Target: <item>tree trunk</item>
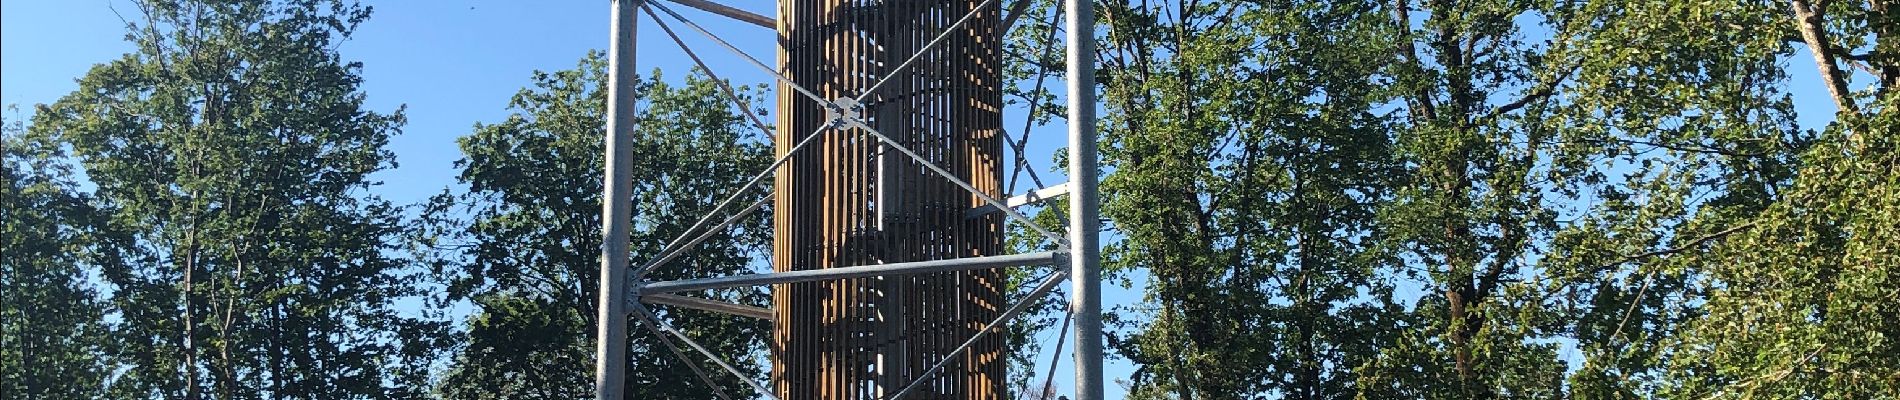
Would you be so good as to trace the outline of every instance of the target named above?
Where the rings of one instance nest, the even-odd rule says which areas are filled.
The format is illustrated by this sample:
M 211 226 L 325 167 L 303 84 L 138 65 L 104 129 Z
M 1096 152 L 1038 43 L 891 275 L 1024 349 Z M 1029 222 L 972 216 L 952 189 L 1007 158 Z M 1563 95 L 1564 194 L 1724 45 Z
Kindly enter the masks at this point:
M 185 400 L 197 400 L 202 398 L 197 378 L 196 367 L 195 325 L 194 280 L 196 265 L 196 219 L 195 214 L 186 238 L 184 268 L 182 282 L 183 313 L 181 318 L 183 355 L 180 371 L 183 376 L 186 387 Z

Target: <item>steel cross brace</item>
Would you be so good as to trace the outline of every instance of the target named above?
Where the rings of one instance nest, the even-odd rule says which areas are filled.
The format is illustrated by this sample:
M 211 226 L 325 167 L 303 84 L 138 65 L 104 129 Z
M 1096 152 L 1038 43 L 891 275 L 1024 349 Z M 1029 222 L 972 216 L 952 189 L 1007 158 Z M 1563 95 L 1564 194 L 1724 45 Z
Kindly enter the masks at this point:
M 994 331 L 998 331 L 1002 324 L 1011 320 L 1049 293 L 1060 283 L 1069 277 L 1069 272 L 1058 269 L 1053 272 L 1028 294 L 1010 307 L 926 370 L 915 377 L 911 383 L 898 392 L 882 400 L 898 400 L 908 394 L 941 370 L 980 339 Z M 657 314 L 637 302 L 630 305 L 630 313 L 634 314 L 648 330 L 661 337 L 657 338 L 699 375 L 706 384 L 713 385 L 712 380 L 704 374 L 703 370 L 666 337 L 670 335 L 684 343 L 751 387 L 767 399 L 777 399 L 766 386 L 750 379 L 729 363 L 673 326 L 660 319 Z M 724 392 L 713 386 L 722 397 Z
M 1059 264 L 1067 261 L 1067 251 L 1047 251 L 1031 253 L 925 261 L 802 270 L 643 283 L 634 291 L 639 296 L 688 291 L 805 282 L 811 282 L 858 278 L 1022 266 Z
M 887 145 L 900 151 L 924 166 L 982 199 L 986 202 L 985 212 L 994 209 L 1002 211 L 1010 218 L 1022 223 L 1058 245 L 1058 249 L 1066 250 L 1068 246 L 1066 239 L 1053 233 L 1012 209 L 1010 205 L 978 190 L 973 186 L 903 146 L 864 123 L 864 107 L 862 102 L 892 77 L 899 73 L 983 9 L 997 0 L 985 0 L 947 27 L 944 31 L 907 60 L 894 68 L 881 79 L 855 97 L 830 100 L 822 98 L 721 38 L 661 3 L 649 1 L 641 6 L 648 8 L 656 8 L 743 58 L 797 92 L 821 104 L 826 109 L 829 119 L 826 124 L 800 142 L 784 155 L 704 216 L 690 228 L 663 248 L 658 258 L 634 269 L 633 280 L 638 281 L 653 269 L 683 254 L 685 250 L 710 236 L 711 231 L 687 242 L 687 237 L 692 235 L 746 191 L 754 187 L 813 139 L 828 130 L 849 127 L 858 127 L 873 135 Z M 716 230 L 764 205 L 762 200 L 712 229 Z M 665 21 L 655 16 L 654 20 L 671 36 L 672 32 Z M 684 49 L 684 43 L 676 41 Z
M 966 22 L 980 10 L 997 0 L 984 0 L 970 13 L 957 20 L 915 54 L 897 66 L 856 97 L 836 100 L 825 100 L 662 4 L 649 3 L 752 63 L 796 91 L 821 103 L 832 119 L 805 140 L 821 135 L 825 130 L 849 127 L 859 128 L 981 199 L 991 208 L 1001 211 L 1056 243 L 1058 251 L 1014 255 L 813 270 L 640 284 L 632 296 L 656 303 L 725 310 L 730 312 L 763 316 L 759 309 L 712 300 L 670 295 L 665 292 L 759 284 L 802 282 L 857 277 L 1039 264 L 1068 263 L 1069 241 L 1036 224 L 1009 205 L 983 192 L 864 123 L 862 101 Z M 660 335 L 660 339 L 708 383 L 712 383 L 700 368 L 664 336 L 670 334 L 738 377 L 767 398 L 774 398 L 764 386 L 745 378 L 742 373 L 678 330 L 662 321 L 638 300 L 629 306 L 645 327 Z M 1055 284 L 1067 278 L 1069 273 L 1058 270 L 1021 302 L 1014 305 L 891 399 L 899 398 L 908 393 L 980 338 L 1025 309 L 1027 305 L 1052 291 Z M 788 158 L 788 154 L 723 202 L 663 250 L 660 258 L 634 270 L 635 279 L 677 256 L 712 233 L 708 232 L 680 246 L 686 239 L 765 175 L 771 173 Z M 681 3 L 698 8 L 712 4 L 688 0 Z M 740 212 L 740 217 L 758 209 L 761 201 Z M 736 216 L 718 225 L 722 227 L 734 220 Z M 1011 13 L 1020 14 L 1020 5 Z M 1015 19 L 1013 15 L 1008 19 L 1011 26 Z M 666 22 L 655 19 L 664 28 Z
M 844 122 L 847 126 L 858 128 L 875 137 L 886 145 L 906 155 L 923 166 L 981 199 L 989 206 L 994 207 L 1003 212 L 1010 218 L 1016 220 L 1057 244 L 1059 250 L 1065 251 L 1069 248 L 1068 240 L 1060 235 L 1056 235 L 1015 210 L 1006 203 L 977 189 L 972 185 L 887 136 L 873 128 L 860 119 L 849 119 Z

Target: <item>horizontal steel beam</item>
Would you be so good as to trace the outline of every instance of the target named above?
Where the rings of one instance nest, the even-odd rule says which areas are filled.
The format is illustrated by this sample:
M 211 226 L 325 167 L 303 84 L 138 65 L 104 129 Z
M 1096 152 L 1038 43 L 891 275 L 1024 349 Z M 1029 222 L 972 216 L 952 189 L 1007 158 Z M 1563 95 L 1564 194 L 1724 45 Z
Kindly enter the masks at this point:
M 1035 253 L 899 263 L 753 274 L 647 283 L 636 290 L 642 296 L 664 293 L 698 290 L 834 280 L 856 278 L 1007 267 L 1034 265 L 1049 265 L 1061 263 L 1067 252 L 1063 251 L 1048 251 Z
M 1025 195 L 1009 197 L 1005 203 L 1012 208 L 1041 202 L 1051 198 L 1067 195 L 1069 191 L 1067 182 L 1050 187 L 1036 190 Z M 995 206 L 986 204 L 966 211 L 966 219 L 972 219 L 981 217 L 1000 210 Z
M 660 293 L 643 295 L 639 297 L 640 301 L 648 303 L 675 306 L 693 309 L 716 312 L 768 320 L 775 320 L 775 313 L 769 309 L 702 298 Z
M 776 19 L 707 0 L 668 0 L 676 3 L 711 13 L 770 29 L 777 29 Z

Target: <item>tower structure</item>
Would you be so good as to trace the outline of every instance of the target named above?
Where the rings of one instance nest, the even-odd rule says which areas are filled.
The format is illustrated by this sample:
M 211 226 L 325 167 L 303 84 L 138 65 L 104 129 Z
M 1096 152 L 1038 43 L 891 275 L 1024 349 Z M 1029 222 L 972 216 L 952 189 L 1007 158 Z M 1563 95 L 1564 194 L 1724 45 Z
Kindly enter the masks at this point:
M 1065 0 L 1071 182 L 1007 198 L 1002 188 L 1001 35 L 1026 8 L 1022 0 L 780 0 L 776 19 L 706 0 L 668 1 L 777 31 L 778 66 L 767 65 L 660 1 L 613 0 L 607 165 L 604 192 L 596 399 L 619 400 L 623 394 L 627 326 L 630 321 L 658 337 L 659 346 L 679 357 L 703 385 L 720 398 L 733 398 L 710 375 L 706 360 L 768 399 L 1001 399 L 1005 392 L 1004 324 L 1068 280 L 1073 321 L 1076 400 L 1102 399 L 1094 118 L 1092 10 L 1088 0 Z M 701 216 L 684 232 L 635 267 L 629 257 L 628 136 L 634 129 L 632 83 L 636 9 L 644 12 L 741 110 L 752 110 L 674 31 L 661 13 L 731 51 L 776 79 L 779 93 L 776 128 L 748 115 L 775 138 L 776 160 Z M 646 277 L 771 203 L 774 227 L 772 272 L 657 281 Z M 667 320 L 682 308 L 771 320 L 771 381 L 762 384 Z M 1071 197 L 1067 237 L 1060 236 L 1014 209 L 1065 193 Z M 1051 250 L 1002 255 L 1004 219 L 1016 221 Z M 706 295 L 704 290 L 772 285 L 772 304 L 763 308 Z M 1044 267 L 1034 285 L 1006 306 L 1003 267 Z M 742 198 L 753 198 L 769 176 L 773 192 L 740 208 Z M 1009 17 L 1000 17 L 1001 4 L 1015 4 Z
M 778 27 L 779 68 L 788 80 L 779 89 L 777 153 L 790 159 L 774 179 L 774 269 L 780 272 L 992 256 L 1002 251 L 1002 212 L 970 213 L 985 204 L 984 200 L 861 130 L 872 128 L 993 198 L 1002 198 L 1002 162 L 999 13 L 997 3 L 972 0 L 781 0 Z M 775 286 L 772 387 L 782 399 L 881 399 L 906 387 L 1002 313 L 1003 271 L 993 268 L 784 284 Z M 986 335 L 910 393 L 908 398 L 997 399 L 1004 393 L 1004 335 Z M 793 154 L 794 146 L 812 135 L 822 135 L 805 151 Z

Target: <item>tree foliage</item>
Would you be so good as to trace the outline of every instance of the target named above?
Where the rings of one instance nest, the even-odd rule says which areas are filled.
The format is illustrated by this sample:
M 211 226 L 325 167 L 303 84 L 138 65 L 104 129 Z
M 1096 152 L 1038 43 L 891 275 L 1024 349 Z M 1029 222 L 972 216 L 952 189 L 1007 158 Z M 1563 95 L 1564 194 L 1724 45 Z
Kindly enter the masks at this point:
M 100 262 L 115 316 L 108 348 L 116 372 L 107 389 L 111 397 L 224 398 L 398 398 L 418 396 L 427 377 L 434 323 L 397 311 L 396 302 L 417 295 L 417 276 L 395 255 L 404 224 L 397 207 L 368 192 L 376 184 L 367 176 L 394 166 L 393 154 L 383 148 L 404 122 L 402 114 L 366 110 L 356 63 L 345 61 L 334 50 L 371 11 L 345 1 L 138 1 L 143 19 L 129 25 L 136 51 L 96 67 L 79 80 L 79 89 L 36 112 L 31 131 L 70 146 L 109 222 L 101 231 L 124 234 L 111 242 L 113 259 Z
M 1776 396 L 1891 397 L 1876 361 L 1900 358 L 1878 346 L 1889 333 L 1874 321 L 1777 310 L 1881 305 L 1887 248 L 1849 245 L 1886 226 L 1881 169 L 1892 165 L 1874 146 L 1842 148 L 1833 143 L 1879 140 L 1892 73 L 1893 20 L 1884 3 L 1539 1 L 1237 2 L 1206 0 L 1109 5 L 1104 66 L 1107 211 L 1123 240 L 1110 250 L 1110 265 L 1146 272 L 1147 299 L 1118 349 L 1139 365 L 1131 390 L 1140 397 L 1203 398 L 1531 398 L 1737 395 L 1728 386 L 1765 386 L 1756 375 L 1782 379 L 1831 354 L 1841 367 Z M 1788 90 L 1788 61 L 1819 48 L 1821 82 L 1842 82 L 1839 120 L 1818 132 L 1799 128 Z M 1849 197 L 1870 214 L 1818 214 Z M 1844 184 L 1866 195 L 1792 195 Z M 1774 270 L 1793 265 L 1816 265 L 1813 280 Z M 1823 254 L 1854 254 L 1860 269 L 1839 266 Z M 1768 320 L 1786 327 L 1769 338 L 1755 335 Z M 1768 287 L 1787 291 L 1782 299 L 1754 295 Z M 1840 287 L 1837 274 L 1868 286 Z M 1762 254 L 1805 254 L 1765 262 Z M 1301 280 L 1311 270 L 1327 279 Z
M 1140 366 L 1132 383 L 1134 396 L 1176 398 L 1242 398 L 1269 393 L 1292 398 L 1350 398 L 1359 385 L 1348 371 L 1368 362 L 1378 348 L 1389 346 L 1397 312 L 1385 267 L 1391 255 L 1377 244 L 1388 231 L 1371 225 L 1378 202 L 1391 197 L 1392 176 L 1400 172 L 1384 157 L 1393 150 L 1386 131 L 1389 117 L 1375 111 L 1385 91 L 1367 82 L 1379 79 L 1376 56 L 1392 34 L 1371 4 L 1354 2 L 1320 3 L 1183 2 L 1176 4 L 1111 6 L 1104 14 L 1112 29 L 1102 71 L 1109 114 L 1104 123 L 1104 157 L 1113 170 L 1104 180 L 1105 213 L 1123 239 L 1107 251 L 1110 268 L 1145 270 L 1149 276 L 1144 304 L 1133 311 L 1147 321 L 1128 336 L 1114 338 L 1115 347 Z
M 587 397 L 591 392 L 594 332 L 599 260 L 606 57 L 592 52 L 575 69 L 534 74 L 534 86 L 520 91 L 510 103 L 511 114 L 504 122 L 477 125 L 473 133 L 459 140 L 465 158 L 457 162 L 467 192 L 440 195 L 430 204 L 431 246 L 446 249 L 436 265 L 448 278 L 451 298 L 473 300 L 481 309 L 468 326 L 467 337 L 439 391 L 449 398 Z M 715 82 L 690 74 L 682 84 L 668 84 L 657 76 L 637 80 L 635 94 L 643 107 L 634 136 L 632 259 L 644 263 L 769 161 L 770 148 L 742 113 L 721 95 Z M 649 279 L 728 275 L 752 270 L 767 240 L 766 214 L 760 213 L 715 236 L 680 259 L 653 271 Z M 636 320 L 630 329 L 628 395 L 642 398 L 708 398 L 710 390 Z M 744 361 L 761 352 L 769 325 L 761 321 L 691 310 L 660 308 L 659 313 L 717 353 Z M 728 290 L 699 295 L 736 303 L 763 304 L 766 296 L 760 290 Z M 707 371 L 728 394 L 746 395 L 751 389 L 718 369 Z M 739 361 L 737 366 L 757 376 L 759 364 Z M 694 355 L 694 362 L 716 369 Z
M 0 175 L 6 179 L 0 190 L 0 256 L 0 287 L 6 288 L 0 296 L 0 392 L 15 398 L 49 399 L 101 397 L 107 376 L 105 308 L 88 275 L 101 252 L 103 215 L 77 187 L 71 167 L 55 142 L 24 136 L 24 123 L 16 119 L 0 123 Z
M 1833 122 L 1804 133 L 1814 139 L 1794 154 L 1795 174 L 1767 195 L 1765 205 L 1753 213 L 1703 213 L 1697 222 L 1738 227 L 1731 236 L 1674 256 L 1699 268 L 1697 286 L 1703 288 L 1695 317 L 1681 324 L 1680 334 L 1661 339 L 1681 353 L 1664 365 L 1668 378 L 1658 392 L 1678 397 L 1858 399 L 1900 397 L 1900 344 L 1900 325 L 1889 315 L 1900 294 L 1894 272 L 1900 268 L 1900 249 L 1893 238 L 1900 224 L 1900 182 L 1894 173 L 1900 162 L 1900 97 L 1894 89 L 1900 82 L 1900 16 L 1891 1 L 1827 2 L 1792 1 L 1785 3 L 1746 3 L 1742 6 L 1770 16 L 1793 59 L 1815 62 L 1810 71 L 1805 62 L 1790 65 L 1828 86 L 1835 113 Z

